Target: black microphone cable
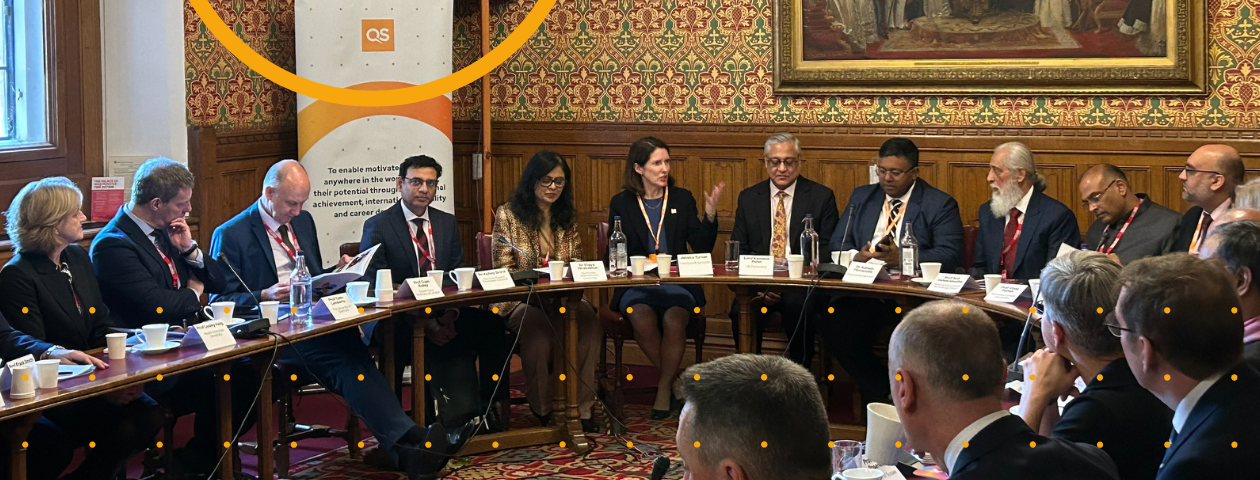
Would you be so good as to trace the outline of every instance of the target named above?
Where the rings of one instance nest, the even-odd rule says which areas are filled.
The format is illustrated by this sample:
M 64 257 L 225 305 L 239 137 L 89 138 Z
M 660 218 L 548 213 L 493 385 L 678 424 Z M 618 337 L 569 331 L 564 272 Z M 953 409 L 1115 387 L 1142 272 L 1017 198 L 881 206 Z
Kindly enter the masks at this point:
M 263 383 L 264 378 L 259 378 L 260 383 L 255 395 L 240 424 L 237 428 L 230 442 L 234 446 L 242 434 L 245 433 L 245 426 L 248 422 L 250 416 L 257 405 L 263 390 Z M 207 480 L 213 480 L 218 470 L 229 452 L 233 451 L 232 448 L 225 448 L 225 451 L 220 456 L 213 469 L 207 477 Z M 273 364 L 278 355 L 279 347 L 279 339 L 272 344 L 272 357 L 268 364 L 269 365 Z M 272 419 L 260 419 L 257 421 L 269 421 Z M 264 375 L 270 374 L 270 371 L 265 371 Z M 260 448 L 265 448 L 261 445 L 264 442 L 260 442 Z M 270 439 L 265 439 L 268 444 Z

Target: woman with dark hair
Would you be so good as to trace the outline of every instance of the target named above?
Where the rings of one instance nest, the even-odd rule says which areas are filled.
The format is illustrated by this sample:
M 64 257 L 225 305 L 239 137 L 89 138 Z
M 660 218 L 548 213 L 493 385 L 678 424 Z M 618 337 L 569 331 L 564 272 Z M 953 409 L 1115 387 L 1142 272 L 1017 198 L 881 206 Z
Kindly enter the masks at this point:
M 717 235 L 716 205 L 725 186 L 724 181 L 713 187 L 711 193 L 705 195 L 704 220 L 699 219 L 696 201 L 689 190 L 675 186 L 670 172 L 669 149 L 665 143 L 653 137 L 644 137 L 631 145 L 623 177 L 623 190 L 611 199 L 609 210 L 609 223 L 620 217 L 626 238 L 628 255 L 649 257 L 648 263 L 653 263 L 656 254 L 686 254 L 689 246 L 693 252 L 712 252 Z M 653 408 L 653 419 L 666 419 L 671 413 L 671 398 L 681 398 L 676 378 L 685 346 L 685 330 L 692 310 L 705 304 L 703 290 L 697 285 L 671 285 L 615 289 L 610 307 L 624 313 L 633 326 L 635 339 L 648 358 L 660 371 L 657 394 Z M 670 265 L 658 265 L 663 269 Z
M 493 229 L 494 238 L 504 238 L 520 251 L 496 241 L 494 245 L 494 267 L 515 272 L 545 267 L 553 260 L 569 263 L 582 260 L 570 168 L 560 155 L 552 151 L 541 151 L 533 156 L 522 173 L 520 180 L 509 201 L 497 209 Z M 563 331 L 559 297 L 538 297 L 534 303 L 507 302 L 494 305 L 506 319 L 509 328 L 520 335 L 520 353 L 527 382 L 526 396 L 532 411 L 543 425 L 550 424 L 554 375 L 550 374 L 554 332 Z M 577 306 L 578 340 L 579 409 L 583 429 L 588 432 L 598 431 L 591 415 L 594 402 L 595 365 L 599 355 L 603 334 L 592 305 L 584 300 Z

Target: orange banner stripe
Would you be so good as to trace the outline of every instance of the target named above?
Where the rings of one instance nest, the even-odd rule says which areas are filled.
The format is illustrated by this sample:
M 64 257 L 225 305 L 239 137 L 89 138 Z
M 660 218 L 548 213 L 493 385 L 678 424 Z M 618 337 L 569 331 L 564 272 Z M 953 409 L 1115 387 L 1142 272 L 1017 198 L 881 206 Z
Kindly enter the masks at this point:
M 416 103 L 395 106 L 379 107 L 364 107 L 340 105 L 322 101 L 316 101 L 300 111 L 298 115 L 298 127 L 299 159 L 305 156 L 306 152 L 320 140 L 336 129 L 352 121 L 371 116 L 397 116 L 411 118 L 430 125 L 442 132 L 449 139 L 453 138 L 452 101 L 443 95 Z M 361 90 L 387 90 L 408 87 L 413 85 L 401 82 L 379 81 L 350 86 L 346 88 Z

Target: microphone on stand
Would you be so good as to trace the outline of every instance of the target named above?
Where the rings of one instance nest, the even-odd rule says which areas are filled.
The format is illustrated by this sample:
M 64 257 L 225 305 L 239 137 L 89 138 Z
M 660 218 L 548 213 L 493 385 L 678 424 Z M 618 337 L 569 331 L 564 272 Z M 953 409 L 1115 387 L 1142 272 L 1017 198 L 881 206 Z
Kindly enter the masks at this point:
M 528 268 L 510 275 L 515 283 L 521 286 L 527 286 L 536 284 L 538 279 L 542 277 L 539 273 L 531 268 Z M 527 259 L 531 256 L 501 235 L 494 236 L 494 242 L 500 244 L 504 245 L 514 250 L 520 254 L 523 260 Z
M 653 468 L 650 476 L 650 480 L 661 480 L 670 468 L 671 464 L 670 459 L 662 455 L 656 458 L 653 463 Z
M 824 264 L 820 262 L 820 264 L 817 269 L 819 277 L 823 278 L 842 277 L 847 272 L 847 268 L 841 265 L 835 264 Z M 853 214 L 854 206 L 850 203 L 847 208 L 848 212 L 844 233 L 840 238 L 842 248 L 850 228 Z
M 254 300 L 256 305 L 261 303 L 258 297 L 253 292 L 249 285 L 245 282 L 231 263 L 227 258 L 225 254 L 220 253 L 216 259 L 228 267 L 240 283 L 247 291 Z
M 1026 318 L 1025 323 L 1015 354 L 1014 360 L 1009 368 L 1010 373 L 1022 379 L 1023 373 L 1022 367 L 1019 362 L 1023 352 L 1027 339 L 1035 309 L 1033 307 L 1029 312 Z M 1036 306 L 1042 292 L 1039 290 L 1033 299 L 1032 303 L 1034 307 Z

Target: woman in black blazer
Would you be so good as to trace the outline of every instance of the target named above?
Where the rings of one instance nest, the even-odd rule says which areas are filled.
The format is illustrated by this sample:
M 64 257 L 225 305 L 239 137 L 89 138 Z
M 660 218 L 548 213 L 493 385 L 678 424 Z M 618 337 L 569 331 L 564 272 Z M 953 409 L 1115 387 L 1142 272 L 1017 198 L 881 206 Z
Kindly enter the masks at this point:
M 0 272 L 0 312 L 13 328 L 42 341 L 55 344 L 41 356 L 60 359 L 56 353 L 67 349 L 86 350 L 103 347 L 110 325 L 108 310 L 103 303 L 88 254 L 77 242 L 84 238 L 82 223 L 86 218 L 81 211 L 82 193 L 72 182 L 62 176 L 32 182 L 24 187 L 13 201 L 7 213 L 7 231 L 17 253 Z M 71 461 L 70 448 L 98 442 L 72 476 L 76 478 L 116 479 L 124 470 L 127 459 L 145 448 L 162 425 L 162 413 L 153 400 L 143 394 L 143 386 L 131 388 L 45 410 L 40 424 L 32 432 L 30 469 L 34 479 L 55 470 L 49 478 L 55 478 Z
M 648 256 L 650 263 L 656 253 L 675 255 L 688 253 L 688 246 L 695 252 L 711 252 L 717 236 L 716 205 L 724 186 L 722 182 L 705 195 L 705 217 L 699 220 L 696 201 L 689 190 L 674 186 L 670 171 L 668 146 L 658 139 L 647 137 L 632 143 L 623 177 L 623 191 L 611 198 L 609 213 L 610 226 L 620 217 L 622 229 L 627 241 L 627 253 L 631 256 Z M 620 288 L 614 290 L 611 308 L 624 314 L 633 326 L 636 341 L 650 360 L 660 371 L 657 396 L 653 408 L 653 419 L 664 419 L 670 415 L 672 398 L 682 397 L 675 390 L 678 370 L 685 347 L 685 329 L 692 310 L 705 304 L 704 291 L 697 285 L 662 285 L 650 287 Z M 669 268 L 668 264 L 657 268 Z

